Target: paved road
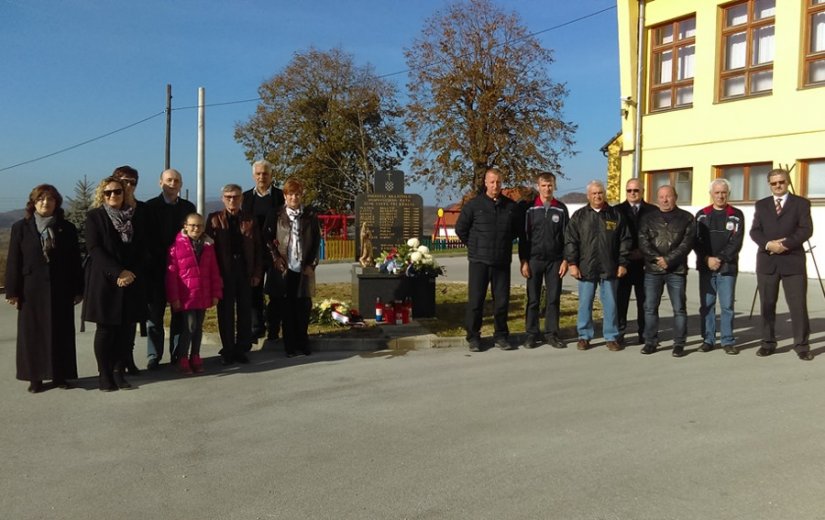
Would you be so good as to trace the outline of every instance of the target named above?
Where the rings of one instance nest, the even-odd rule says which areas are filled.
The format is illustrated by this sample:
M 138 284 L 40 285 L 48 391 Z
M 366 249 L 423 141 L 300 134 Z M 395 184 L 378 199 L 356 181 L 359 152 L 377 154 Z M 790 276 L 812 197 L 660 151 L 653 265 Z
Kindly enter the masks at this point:
M 29 395 L 14 377 L 15 311 L 0 307 L 0 391 L 5 398 L 0 403 L 0 512 L 7 519 L 270 519 L 441 519 L 825 519 L 825 457 L 821 443 L 825 430 L 825 356 L 804 364 L 782 342 L 781 354 L 765 359 L 754 356 L 757 320 L 738 319 L 738 334 L 746 350 L 739 356 L 692 352 L 681 360 L 664 353 L 641 357 L 636 346 L 615 354 L 600 346 L 587 352 L 546 348 L 473 354 L 459 348 L 368 353 L 336 352 L 289 360 L 268 350 L 253 352 L 253 364 L 222 369 L 215 360 L 216 345 L 206 345 L 207 374 L 184 378 L 167 369 L 133 379 L 138 389 L 105 394 L 96 391 L 90 331 L 79 335 L 80 388 Z M 825 348 L 825 304 L 812 285 L 811 300 L 816 353 Z M 752 276 L 742 275 L 739 308 L 749 307 L 753 284 Z M 790 327 L 783 322 L 780 329 L 787 337 Z

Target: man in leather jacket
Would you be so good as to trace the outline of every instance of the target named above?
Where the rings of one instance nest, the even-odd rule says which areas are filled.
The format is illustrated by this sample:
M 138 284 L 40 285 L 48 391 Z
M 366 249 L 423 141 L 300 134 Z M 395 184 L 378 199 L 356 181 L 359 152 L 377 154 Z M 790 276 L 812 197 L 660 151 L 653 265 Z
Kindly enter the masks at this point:
M 695 223 L 692 214 L 675 206 L 678 196 L 674 187 L 667 184 L 657 190 L 658 211 L 651 211 L 642 217 L 639 226 L 639 246 L 645 258 L 645 345 L 641 352 L 646 355 L 656 352 L 658 345 L 659 321 L 659 307 L 663 291 L 666 284 L 674 315 L 674 343 L 672 354 L 675 358 L 685 356 L 684 350 L 687 334 L 686 296 L 687 258 L 693 247 L 695 236 Z
M 588 350 L 595 331 L 592 316 L 592 307 L 595 296 L 596 285 L 600 286 L 600 298 L 603 309 L 603 335 L 609 350 L 620 351 L 616 298 L 619 278 L 626 276 L 629 251 L 632 241 L 626 224 L 620 212 L 606 203 L 604 185 L 599 181 L 591 181 L 587 187 L 587 196 L 589 204 L 576 211 L 571 218 L 565 233 L 565 256 L 570 274 L 578 280 L 579 302 L 577 324 L 578 342 L 576 347 L 580 350 Z

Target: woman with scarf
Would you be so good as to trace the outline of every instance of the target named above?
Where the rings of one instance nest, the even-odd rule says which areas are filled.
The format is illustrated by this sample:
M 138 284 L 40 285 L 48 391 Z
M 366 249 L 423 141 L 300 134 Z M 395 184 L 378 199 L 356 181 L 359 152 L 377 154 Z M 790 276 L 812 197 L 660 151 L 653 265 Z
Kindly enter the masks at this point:
M 264 236 L 272 257 L 272 276 L 267 276 L 267 292 L 281 310 L 283 318 L 283 337 L 287 357 L 292 357 L 300 353 L 311 355 L 308 339 L 308 328 L 315 283 L 315 269 L 317 265 L 320 246 L 320 227 L 316 212 L 303 204 L 304 186 L 302 182 L 294 178 L 288 178 L 284 184 L 283 189 L 286 204 L 268 214 L 264 227 Z
M 97 324 L 94 340 L 94 349 L 99 371 L 99 390 L 107 392 L 119 389 L 129 389 L 133 386 L 124 378 L 124 371 L 136 324 L 146 318 L 146 297 L 142 278 L 146 254 L 145 235 L 147 231 L 142 221 L 135 214 L 135 202 L 120 179 L 108 176 L 100 182 L 96 191 L 92 209 L 87 214 L 85 230 L 88 259 L 85 275 L 85 294 L 83 312 L 83 319 Z
M 77 378 L 74 306 L 82 300 L 83 282 L 77 228 L 63 217 L 62 197 L 54 186 L 42 183 L 33 189 L 25 209 L 25 217 L 12 226 L 5 279 L 6 302 L 18 308 L 17 347 L 17 379 L 30 382 L 28 391 L 35 394 L 44 390 L 43 380 L 51 380 L 56 388 L 70 389 L 69 380 Z

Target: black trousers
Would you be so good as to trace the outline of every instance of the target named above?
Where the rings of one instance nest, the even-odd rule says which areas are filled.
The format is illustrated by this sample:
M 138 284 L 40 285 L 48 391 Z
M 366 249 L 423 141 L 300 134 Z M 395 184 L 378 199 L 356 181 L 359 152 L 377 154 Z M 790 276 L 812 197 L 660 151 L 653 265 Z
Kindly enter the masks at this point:
M 527 292 L 527 302 L 525 320 L 525 329 L 528 335 L 539 336 L 539 315 L 542 284 L 546 287 L 546 305 L 544 327 L 544 333 L 557 336 L 559 331 L 560 305 L 560 298 L 562 290 L 562 281 L 558 274 L 562 261 L 550 261 L 531 259 L 529 263 L 531 277 L 526 280 Z
M 786 302 L 790 311 L 794 341 L 794 350 L 798 353 L 806 352 L 810 349 L 809 344 L 810 326 L 807 305 L 807 290 L 808 280 L 805 274 L 794 275 L 766 274 L 757 273 L 757 285 L 760 297 L 760 304 L 762 319 L 762 344 L 767 348 L 776 348 L 776 336 L 775 332 L 776 310 L 780 282 L 781 280 Z
M 490 265 L 470 261 L 468 272 L 468 302 L 466 310 L 465 327 L 467 340 L 479 339 L 482 322 L 483 308 L 488 286 L 491 288 L 494 311 L 494 339 L 506 339 L 509 335 L 507 320 L 509 303 L 510 281 L 510 264 Z
M 131 343 L 134 339 L 136 324 L 132 323 L 114 325 L 108 324 L 97 324 L 94 339 L 94 350 L 100 376 L 102 381 L 109 384 L 113 381 L 113 370 L 122 370 L 124 365 L 125 357 L 131 350 Z
M 311 298 L 297 296 L 302 274 L 287 269 L 285 280 L 285 293 L 272 299 L 283 309 L 283 336 L 286 353 L 305 352 L 309 350 L 308 337 L 308 329 L 312 303 Z
M 642 263 L 635 262 L 631 262 L 626 276 L 618 279 L 617 301 L 618 313 L 618 329 L 620 338 L 625 335 L 627 327 L 627 315 L 629 307 L 631 292 L 635 293 L 637 312 L 637 331 L 640 336 L 644 336 L 645 324 L 645 313 L 644 309 L 645 299 L 644 276 L 644 268 Z
M 238 353 L 248 352 L 251 348 L 252 342 L 251 313 L 251 290 L 250 279 L 246 272 L 246 267 L 243 258 L 234 258 L 232 262 L 232 267 L 229 272 L 222 272 L 223 282 L 223 297 L 217 305 L 217 314 L 219 333 L 222 345 L 221 354 L 230 357 Z

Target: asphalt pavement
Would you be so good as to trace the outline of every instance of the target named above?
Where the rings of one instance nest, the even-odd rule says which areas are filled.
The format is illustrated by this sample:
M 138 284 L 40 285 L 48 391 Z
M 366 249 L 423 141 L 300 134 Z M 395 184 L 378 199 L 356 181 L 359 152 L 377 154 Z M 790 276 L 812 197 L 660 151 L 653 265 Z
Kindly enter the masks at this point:
M 328 351 L 289 360 L 270 346 L 252 352 L 250 365 L 219 366 L 215 343 L 205 344 L 206 374 L 182 377 L 164 363 L 162 370 L 131 378 L 135 390 L 99 393 L 92 347 L 94 324 L 78 336 L 79 387 L 28 395 L 25 383 L 14 380 L 16 312 L 7 304 L 0 308 L 0 390 L 5 397 L 0 403 L 0 512 L 7 519 L 402 519 L 825 519 L 825 458 L 823 454 L 825 362 L 825 301 L 814 279 L 809 294 L 814 362 L 801 362 L 790 349 L 790 328 L 784 303 L 779 309 L 780 352 L 766 359 L 755 356 L 760 318 L 747 319 L 756 278 L 742 273 L 737 289 L 737 336 L 744 351 L 738 356 L 699 352 L 695 271 L 689 277 L 690 339 L 686 358 L 669 356 L 667 300 L 663 305 L 663 352 L 642 357 L 637 346 L 610 353 L 600 339 L 589 352 L 548 348 L 472 353 L 463 348 Z M 318 281 L 349 280 L 348 265 L 321 265 Z M 449 260 L 447 280 L 461 281 L 463 259 Z

